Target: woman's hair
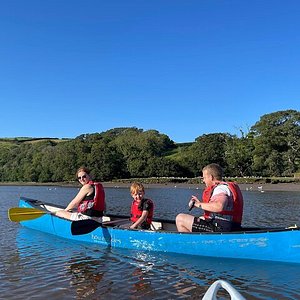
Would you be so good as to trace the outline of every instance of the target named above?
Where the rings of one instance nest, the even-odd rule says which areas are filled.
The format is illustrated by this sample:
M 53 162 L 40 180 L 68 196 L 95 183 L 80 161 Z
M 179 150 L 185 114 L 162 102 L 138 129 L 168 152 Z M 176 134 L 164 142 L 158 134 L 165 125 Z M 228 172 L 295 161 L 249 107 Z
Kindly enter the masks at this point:
M 138 192 L 143 192 L 143 193 L 145 192 L 143 184 L 142 184 L 138 182 L 135 182 L 131 184 L 130 190 L 131 194 L 134 194 Z
M 80 172 L 84 172 L 89 175 L 90 175 L 90 170 L 86 167 L 81 167 L 77 170 L 76 175 L 76 179 L 77 177 Z
M 223 170 L 220 165 L 216 164 L 217 163 L 213 163 L 211 164 L 210 164 L 204 167 L 202 171 L 204 171 L 205 170 L 217 180 L 222 180 L 223 174 Z

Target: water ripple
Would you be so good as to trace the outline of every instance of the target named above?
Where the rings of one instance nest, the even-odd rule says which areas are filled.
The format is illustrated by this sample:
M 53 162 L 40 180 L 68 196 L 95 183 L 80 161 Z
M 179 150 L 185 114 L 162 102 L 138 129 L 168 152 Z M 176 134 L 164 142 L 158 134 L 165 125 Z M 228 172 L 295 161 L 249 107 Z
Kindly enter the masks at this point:
M 0 216 L 1 220 L 0 243 L 1 256 L 0 265 L 0 291 L 1 299 L 96 299 L 200 299 L 212 283 L 219 279 L 229 280 L 247 299 L 299 299 L 300 290 L 298 283 L 300 276 L 300 269 L 298 265 L 230 259 L 222 259 L 171 254 L 108 248 L 95 245 L 87 245 L 61 239 L 39 232 L 20 227 L 17 223 L 8 222 L 7 209 L 16 205 L 20 193 L 33 198 L 64 204 L 76 193 L 78 189 L 67 188 L 47 189 L 43 187 L 0 187 Z M 300 200 L 299 193 L 269 193 L 247 192 L 245 196 L 245 225 L 271 225 L 284 226 L 299 222 L 300 216 Z M 174 219 L 177 213 L 187 210 L 187 199 L 192 195 L 202 191 L 186 189 L 147 189 L 147 194 L 156 202 L 156 217 Z M 108 210 L 114 213 L 128 214 L 131 200 L 128 189 L 107 189 Z M 225 297 L 224 291 L 220 296 Z

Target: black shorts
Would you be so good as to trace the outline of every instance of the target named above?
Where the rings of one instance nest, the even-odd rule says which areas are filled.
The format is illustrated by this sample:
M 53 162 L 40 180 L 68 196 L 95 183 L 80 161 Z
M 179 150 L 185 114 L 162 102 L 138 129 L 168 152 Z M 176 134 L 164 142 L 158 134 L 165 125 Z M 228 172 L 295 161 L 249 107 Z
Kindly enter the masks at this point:
M 231 231 L 231 222 L 217 221 L 213 219 L 209 220 L 203 220 L 203 219 L 199 217 L 195 217 L 194 220 L 192 227 L 192 232 L 220 232 Z
M 139 225 L 136 229 L 145 229 L 146 230 L 150 229 L 150 224 L 149 224 L 145 222 L 143 222 L 143 223 Z

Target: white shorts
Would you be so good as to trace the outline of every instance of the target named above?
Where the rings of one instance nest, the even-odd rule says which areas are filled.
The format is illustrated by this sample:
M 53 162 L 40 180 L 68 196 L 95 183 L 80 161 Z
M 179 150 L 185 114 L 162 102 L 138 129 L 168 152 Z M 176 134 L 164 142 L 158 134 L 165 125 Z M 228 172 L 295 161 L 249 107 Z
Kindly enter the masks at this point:
M 89 219 L 94 220 L 100 223 L 102 223 L 102 217 L 91 217 L 78 212 L 73 212 L 72 214 L 71 212 L 70 220 L 72 221 L 89 220 Z

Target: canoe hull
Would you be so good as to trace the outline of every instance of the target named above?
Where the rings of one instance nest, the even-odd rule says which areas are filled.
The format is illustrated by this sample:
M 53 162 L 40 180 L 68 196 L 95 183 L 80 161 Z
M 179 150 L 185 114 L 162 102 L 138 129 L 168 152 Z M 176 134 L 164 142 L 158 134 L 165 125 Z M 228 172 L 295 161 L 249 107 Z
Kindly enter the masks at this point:
M 83 235 L 72 235 L 71 230 L 71 221 L 62 219 L 49 214 L 46 214 L 36 219 L 20 222 L 23 226 L 41 231 L 64 238 L 111 247 L 150 251 L 171 252 L 192 255 L 231 258 L 263 260 L 297 263 L 300 263 L 300 232 L 299 228 L 293 229 L 287 229 L 261 230 L 248 232 L 220 233 L 179 233 L 176 231 L 131 230 L 117 227 L 99 227 L 91 232 Z M 20 198 L 19 207 L 36 207 L 30 199 L 24 198 Z

